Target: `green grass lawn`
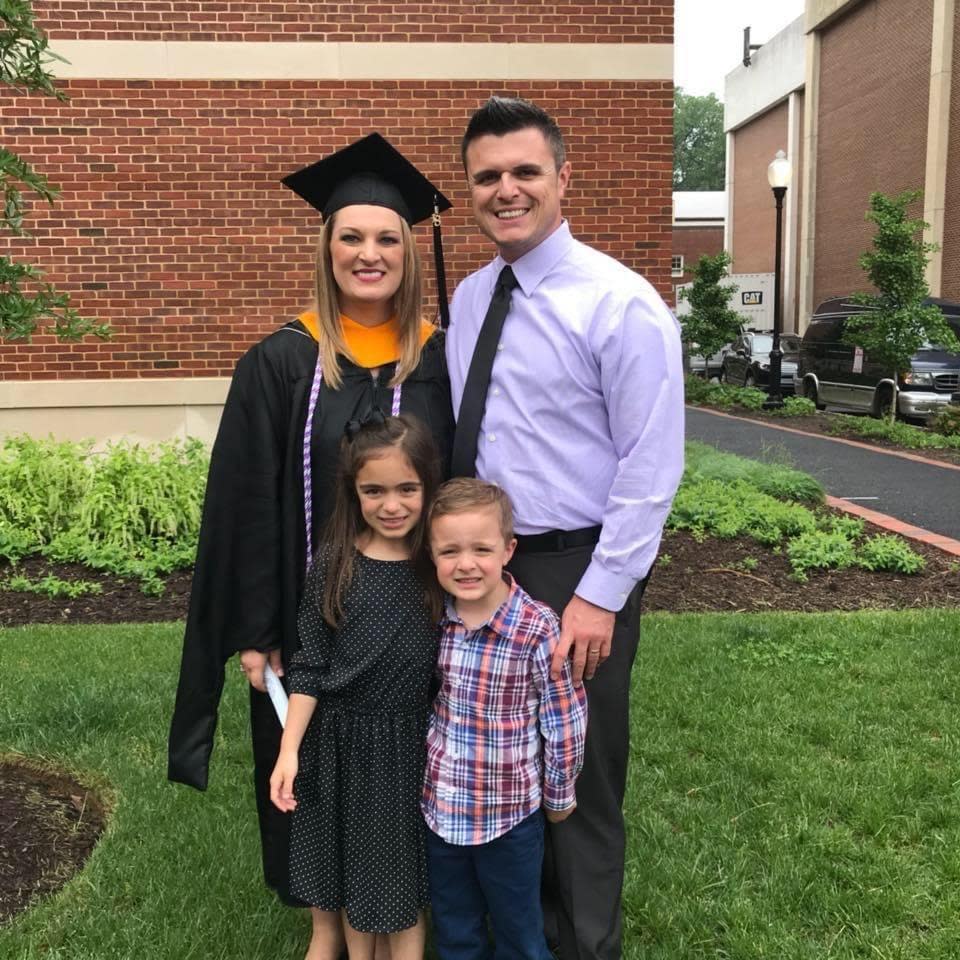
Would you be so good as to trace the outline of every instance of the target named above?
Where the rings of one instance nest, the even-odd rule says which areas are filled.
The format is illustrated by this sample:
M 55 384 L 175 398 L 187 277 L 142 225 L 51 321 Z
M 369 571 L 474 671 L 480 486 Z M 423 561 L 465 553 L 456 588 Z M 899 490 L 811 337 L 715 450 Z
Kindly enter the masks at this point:
M 945 960 L 960 957 L 960 775 L 956 679 L 960 674 L 960 620 L 955 611 L 842 615 L 647 616 L 635 679 L 632 768 L 627 810 L 630 838 L 625 895 L 626 957 L 667 958 Z M 35 627 L 0 631 L 0 751 L 57 762 L 105 791 L 114 806 L 108 829 L 84 871 L 63 890 L 0 929 L 0 956 L 6 960 L 301 959 L 307 933 L 305 917 L 277 906 L 261 885 L 241 677 L 231 670 L 210 789 L 205 795 L 165 782 L 165 737 L 179 655 L 180 625 L 75 628 Z

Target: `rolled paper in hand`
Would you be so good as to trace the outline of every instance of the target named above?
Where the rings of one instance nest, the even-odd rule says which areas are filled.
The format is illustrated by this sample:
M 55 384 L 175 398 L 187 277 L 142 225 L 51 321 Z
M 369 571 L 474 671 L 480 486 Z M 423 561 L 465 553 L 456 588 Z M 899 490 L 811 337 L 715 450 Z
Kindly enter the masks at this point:
M 267 691 L 278 717 L 281 727 L 285 727 L 288 705 L 288 697 L 278 676 L 268 663 L 264 668 L 264 679 Z

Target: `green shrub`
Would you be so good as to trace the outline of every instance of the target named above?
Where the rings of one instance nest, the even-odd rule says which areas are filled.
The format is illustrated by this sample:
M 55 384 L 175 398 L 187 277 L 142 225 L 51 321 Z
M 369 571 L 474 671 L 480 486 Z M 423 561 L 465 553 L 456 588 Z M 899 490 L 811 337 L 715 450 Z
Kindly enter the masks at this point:
M 158 576 L 193 564 L 208 462 L 207 452 L 199 441 L 173 442 L 147 447 L 123 443 L 110 446 L 104 453 L 93 453 L 91 443 L 65 443 L 16 436 L 3 441 L 0 454 L 0 555 L 13 562 L 28 554 L 40 553 L 57 562 L 78 562 L 122 576 L 139 578 L 146 591 L 163 590 Z
M 925 567 L 925 559 L 915 552 L 902 538 L 892 535 L 877 535 L 868 539 L 858 550 L 857 565 L 872 571 L 887 571 L 911 574 L 918 572 Z
M 0 581 L 0 589 L 16 592 L 25 592 L 55 598 L 64 598 L 75 599 L 81 596 L 102 593 L 102 586 L 96 582 L 84 580 L 75 580 L 69 581 L 59 578 L 51 573 L 35 581 L 23 575 L 15 575 Z
M 820 518 L 818 525 L 819 529 L 834 533 L 838 533 L 851 540 L 857 540 L 864 532 L 865 524 L 863 520 L 846 514 L 825 514 Z
M 744 534 L 766 545 L 778 544 L 784 538 L 805 530 L 813 530 L 816 525 L 814 514 L 807 508 L 795 503 L 786 503 L 758 490 L 744 480 L 727 481 L 716 479 L 700 478 L 683 483 L 676 497 L 667 524 L 669 528 L 689 530 L 697 539 L 712 535 L 719 539 L 731 539 Z
M 742 388 L 730 388 L 736 391 L 735 398 L 735 402 L 739 405 L 747 409 L 754 410 L 761 410 L 768 399 L 768 394 L 762 390 L 754 387 L 744 387 Z
M 876 440 L 883 440 L 910 449 L 960 449 L 960 436 L 946 436 L 927 429 L 898 421 L 892 423 L 888 421 L 840 414 L 831 414 L 824 422 L 828 432 L 835 435 L 847 435 Z
M 929 426 L 934 432 L 940 435 L 950 437 L 960 437 L 960 405 L 951 403 L 930 420 Z
M 814 569 L 844 569 L 853 566 L 857 559 L 854 543 L 842 533 L 819 530 L 810 530 L 800 534 L 788 544 L 786 553 L 796 579 L 804 582 L 807 578 L 807 571 Z
M 804 397 L 796 396 L 788 396 L 783 399 L 783 407 L 778 409 L 773 409 L 769 412 L 775 416 L 788 417 L 796 417 L 812 415 L 816 413 L 816 406 L 814 402 Z
M 823 489 L 813 477 L 783 464 L 758 462 L 720 451 L 706 444 L 691 441 L 686 444 L 686 458 L 685 483 L 701 479 L 713 479 L 729 482 L 741 480 L 760 491 L 778 499 L 809 503 L 822 503 L 824 496 Z

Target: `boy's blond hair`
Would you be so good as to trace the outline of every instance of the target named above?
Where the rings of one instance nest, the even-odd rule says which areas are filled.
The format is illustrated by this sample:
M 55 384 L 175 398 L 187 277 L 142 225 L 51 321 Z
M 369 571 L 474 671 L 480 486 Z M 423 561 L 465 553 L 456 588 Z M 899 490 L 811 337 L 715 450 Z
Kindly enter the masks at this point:
M 433 522 L 440 517 L 457 514 L 493 506 L 498 511 L 500 527 L 505 544 L 513 540 L 513 512 L 510 500 L 505 491 L 498 485 L 473 478 L 462 477 L 449 480 L 440 486 L 428 512 L 428 527 L 432 527 Z

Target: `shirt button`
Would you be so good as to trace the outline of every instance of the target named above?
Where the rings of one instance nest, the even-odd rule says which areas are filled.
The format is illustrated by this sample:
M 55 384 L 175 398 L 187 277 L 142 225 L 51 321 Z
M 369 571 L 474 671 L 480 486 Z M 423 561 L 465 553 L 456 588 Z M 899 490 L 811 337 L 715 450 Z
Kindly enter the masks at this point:
M 491 442 L 495 442 L 496 440 L 496 435 L 491 433 L 487 435 L 487 439 Z
M 501 392 L 499 387 L 494 387 L 493 392 L 494 395 L 496 396 L 500 395 L 500 391 Z
M 499 351 L 503 351 L 504 347 L 503 344 L 498 344 L 497 349 Z

